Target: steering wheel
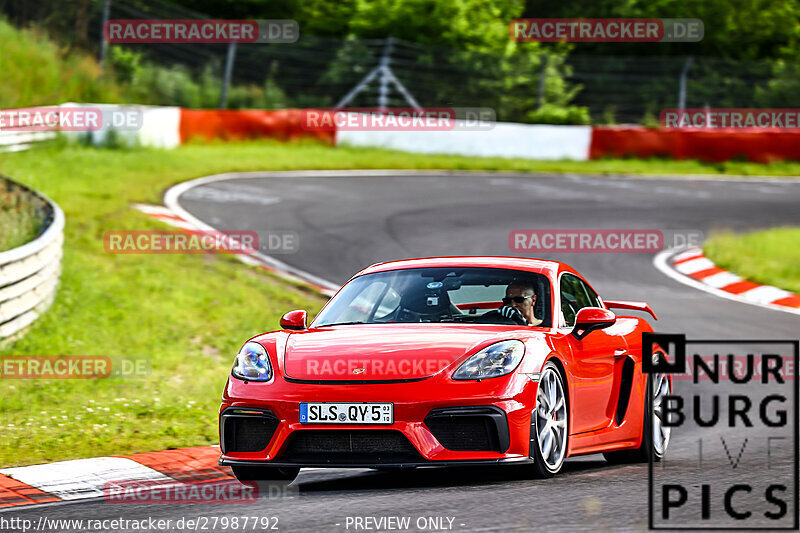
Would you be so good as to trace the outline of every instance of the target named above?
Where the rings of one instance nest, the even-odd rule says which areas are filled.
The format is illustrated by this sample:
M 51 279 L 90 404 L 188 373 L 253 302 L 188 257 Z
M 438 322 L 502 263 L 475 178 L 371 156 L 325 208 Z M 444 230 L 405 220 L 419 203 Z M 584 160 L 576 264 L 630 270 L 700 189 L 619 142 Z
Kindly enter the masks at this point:
M 480 316 L 476 322 L 497 324 L 516 325 L 527 325 L 527 323 L 522 315 L 518 313 L 511 318 L 505 317 L 497 310 L 492 310 Z

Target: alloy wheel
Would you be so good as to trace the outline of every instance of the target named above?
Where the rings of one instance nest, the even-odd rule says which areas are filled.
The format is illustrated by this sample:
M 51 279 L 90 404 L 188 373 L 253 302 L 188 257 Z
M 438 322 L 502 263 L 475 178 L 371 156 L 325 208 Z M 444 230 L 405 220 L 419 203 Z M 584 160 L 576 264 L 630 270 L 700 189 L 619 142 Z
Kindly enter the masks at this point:
M 552 471 L 557 471 L 563 462 L 566 452 L 568 429 L 568 419 L 566 399 L 561 380 L 554 368 L 548 367 L 541 374 L 537 395 L 537 406 L 535 411 L 537 439 L 540 454 L 548 469 Z

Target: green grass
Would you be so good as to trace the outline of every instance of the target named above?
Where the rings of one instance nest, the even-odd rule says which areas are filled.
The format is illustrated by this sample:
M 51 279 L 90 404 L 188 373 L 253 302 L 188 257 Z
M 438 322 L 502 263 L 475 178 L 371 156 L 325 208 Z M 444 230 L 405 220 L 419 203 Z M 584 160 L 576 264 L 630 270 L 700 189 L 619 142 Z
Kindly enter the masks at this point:
M 5 181 L 0 176 L 0 229 L 0 252 L 20 246 L 34 239 L 38 233 L 41 224 L 37 217 L 34 205 L 26 200 L 24 196 L 17 190 L 8 190 Z
M 101 76 L 101 71 L 95 58 L 86 53 L 62 49 L 40 32 L 15 28 L 5 20 L 0 19 L 0 70 L 3 74 L 3 81 L 0 85 L 0 101 L 3 109 L 26 106 L 53 105 L 69 101 L 98 102 L 119 102 L 119 89 L 114 82 Z
M 756 282 L 776 286 L 800 294 L 800 228 L 783 227 L 745 234 L 723 233 L 712 236 L 704 246 L 704 253 L 719 267 L 731 271 L 744 278 Z
M 456 156 L 434 156 L 422 157 L 414 156 L 411 161 L 406 162 L 408 155 L 394 152 L 366 149 L 349 149 L 354 156 L 371 155 L 388 165 L 382 168 L 445 168 L 469 170 L 500 170 L 530 172 L 579 173 L 606 175 L 628 174 L 641 176 L 698 175 L 723 177 L 732 175 L 751 176 L 794 177 L 800 176 L 800 162 L 777 162 L 769 164 L 761 164 L 742 161 L 732 161 L 720 163 L 705 162 L 696 160 L 636 159 L 603 159 L 587 161 L 536 161 L 521 159 L 483 158 L 471 158 Z M 379 162 L 374 160 L 370 164 Z
M 370 149 L 335 148 L 315 143 L 284 144 L 264 141 L 243 143 L 189 144 L 172 151 L 151 149 L 113 150 L 82 147 L 45 147 L 25 152 L 0 155 L 0 172 L 45 193 L 63 207 L 67 221 L 62 280 L 55 303 L 21 340 L 3 349 L 0 353 L 24 355 L 101 355 L 149 358 L 153 373 L 146 379 L 63 380 L 43 381 L 0 380 L 0 467 L 83 457 L 118 454 L 215 443 L 217 438 L 216 414 L 222 389 L 236 349 L 250 336 L 277 327 L 278 317 L 287 310 L 304 307 L 314 314 L 324 301 L 319 295 L 224 256 L 172 255 L 113 255 L 103 252 L 103 233 L 110 230 L 167 229 L 162 224 L 129 207 L 132 202 L 160 203 L 163 191 L 172 184 L 205 175 L 229 171 L 311 169 L 397 168 L 593 172 L 621 171 L 711 173 L 727 170 L 741 174 L 750 169 L 755 174 L 798 173 L 798 166 L 752 167 L 739 163 L 722 168 L 693 162 L 644 161 L 549 162 L 418 155 Z

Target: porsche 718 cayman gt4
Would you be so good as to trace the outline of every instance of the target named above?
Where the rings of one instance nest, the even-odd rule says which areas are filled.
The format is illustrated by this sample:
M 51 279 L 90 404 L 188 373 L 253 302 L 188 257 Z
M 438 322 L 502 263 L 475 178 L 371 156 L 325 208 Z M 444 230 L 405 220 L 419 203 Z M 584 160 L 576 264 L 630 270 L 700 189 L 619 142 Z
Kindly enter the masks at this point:
M 220 414 L 221 465 L 230 465 L 239 480 L 293 480 L 301 467 L 359 467 L 380 468 L 512 463 L 538 477 L 555 475 L 569 456 L 602 452 L 613 463 L 663 457 L 669 441 L 669 429 L 660 422 L 659 402 L 673 389 L 668 375 L 642 373 L 642 357 L 663 358 L 663 352 L 642 354 L 642 333 L 653 330 L 643 318 L 615 315 L 609 308 L 633 309 L 654 314 L 646 303 L 603 300 L 585 279 L 572 268 L 560 262 L 508 257 L 460 257 L 404 260 L 373 265 L 358 273 L 329 301 L 311 324 L 306 324 L 306 311 L 290 311 L 280 321 L 282 329 L 252 337 L 238 352 L 224 391 Z M 648 394 L 648 379 L 652 379 L 652 396 Z

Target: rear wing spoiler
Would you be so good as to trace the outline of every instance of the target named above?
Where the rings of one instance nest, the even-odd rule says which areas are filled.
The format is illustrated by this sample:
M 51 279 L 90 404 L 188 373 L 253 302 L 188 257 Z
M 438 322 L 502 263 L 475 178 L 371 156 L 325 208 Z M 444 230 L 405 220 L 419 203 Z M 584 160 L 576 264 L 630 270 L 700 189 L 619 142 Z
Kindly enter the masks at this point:
M 607 308 L 629 309 L 649 313 L 654 319 L 658 320 L 658 319 L 653 309 L 645 302 L 624 301 L 608 300 L 603 300 Z

